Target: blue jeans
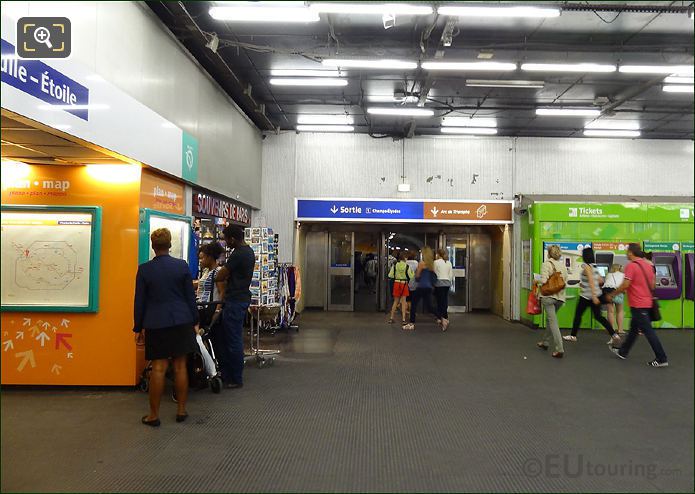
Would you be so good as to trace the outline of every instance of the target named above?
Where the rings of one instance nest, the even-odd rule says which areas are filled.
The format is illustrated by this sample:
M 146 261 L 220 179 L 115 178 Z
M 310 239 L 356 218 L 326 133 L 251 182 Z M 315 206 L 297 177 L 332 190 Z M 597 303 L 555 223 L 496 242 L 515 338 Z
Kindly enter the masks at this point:
M 652 327 L 649 313 L 651 309 L 645 308 L 631 308 L 631 321 L 630 330 L 625 340 L 620 348 L 619 353 L 622 357 L 627 357 L 631 348 L 637 339 L 639 330 L 642 330 L 650 345 L 655 354 L 655 357 L 658 362 L 663 363 L 668 361 L 667 356 L 656 333 Z
M 222 378 L 225 383 L 230 383 L 243 384 L 244 353 L 243 334 L 243 325 L 249 305 L 248 302 L 226 301 L 222 313 L 222 343 L 221 362 Z

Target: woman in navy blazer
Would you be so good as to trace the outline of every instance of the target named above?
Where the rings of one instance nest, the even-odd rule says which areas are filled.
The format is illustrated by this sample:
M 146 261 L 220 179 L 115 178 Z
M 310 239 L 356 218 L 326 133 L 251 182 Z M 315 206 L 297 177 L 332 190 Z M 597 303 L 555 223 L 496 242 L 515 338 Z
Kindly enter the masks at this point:
M 150 413 L 142 417 L 142 423 L 151 426 L 160 426 L 159 410 L 169 358 L 172 358 L 175 374 L 175 386 L 178 403 L 176 422 L 182 422 L 187 418 L 186 405 L 188 389 L 187 355 L 197 350 L 195 335 L 198 328 L 198 314 L 190 271 L 186 262 L 170 256 L 171 234 L 168 229 L 162 228 L 154 231 L 151 235 L 152 248 L 156 254 L 153 259 L 139 266 L 136 278 L 136 285 L 134 305 L 134 330 L 137 343 L 145 342 L 145 358 L 152 361 L 152 370 L 150 375 L 149 392 Z

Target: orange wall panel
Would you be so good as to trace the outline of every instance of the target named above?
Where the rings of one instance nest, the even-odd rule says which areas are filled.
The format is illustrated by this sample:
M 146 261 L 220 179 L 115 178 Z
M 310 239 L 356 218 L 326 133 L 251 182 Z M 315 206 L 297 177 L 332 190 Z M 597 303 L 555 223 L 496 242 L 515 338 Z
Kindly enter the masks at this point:
M 136 381 L 136 350 L 132 330 L 132 308 L 134 292 L 134 281 L 137 268 L 138 230 L 141 170 L 139 166 L 121 165 L 117 168 L 107 165 L 100 165 L 98 170 L 92 167 L 35 165 L 29 167 L 28 175 L 9 183 L 3 179 L 2 190 L 2 203 L 16 205 L 50 205 L 102 206 L 102 228 L 99 285 L 99 308 L 97 313 L 19 312 L 3 312 L 1 316 L 2 330 L 2 384 L 69 385 L 133 385 Z M 44 186 L 50 181 L 63 183 L 60 188 Z

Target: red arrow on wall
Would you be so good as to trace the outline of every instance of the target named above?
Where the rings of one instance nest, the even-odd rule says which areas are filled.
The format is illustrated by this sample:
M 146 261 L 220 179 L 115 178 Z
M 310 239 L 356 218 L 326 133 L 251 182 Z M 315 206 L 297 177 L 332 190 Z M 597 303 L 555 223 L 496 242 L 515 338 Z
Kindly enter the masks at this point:
M 61 343 L 65 346 L 68 351 L 72 350 L 72 346 L 70 344 L 66 339 L 72 337 L 72 334 L 64 333 L 56 333 L 55 345 L 55 349 L 58 350 L 60 346 Z

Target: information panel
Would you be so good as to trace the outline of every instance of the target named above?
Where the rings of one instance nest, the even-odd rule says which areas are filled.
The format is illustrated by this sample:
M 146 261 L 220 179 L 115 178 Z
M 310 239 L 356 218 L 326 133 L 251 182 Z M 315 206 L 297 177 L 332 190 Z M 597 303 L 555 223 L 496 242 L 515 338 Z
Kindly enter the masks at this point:
M 160 228 L 167 228 L 171 233 L 172 239 L 171 244 L 170 255 L 180 259 L 187 260 L 188 248 L 188 234 L 190 227 L 190 222 L 183 220 L 166 218 L 152 215 L 150 221 L 149 234 Z M 150 248 L 149 257 L 150 260 L 154 258 L 154 251 Z
M 22 310 L 67 310 L 71 308 L 85 310 L 96 310 L 96 298 L 92 293 L 93 270 L 95 225 L 95 215 L 89 212 L 67 211 L 27 211 L 7 210 L 3 209 L 1 224 L 2 251 L 1 255 L 2 273 L 1 301 L 3 309 Z

